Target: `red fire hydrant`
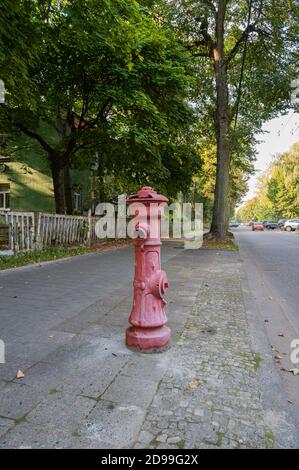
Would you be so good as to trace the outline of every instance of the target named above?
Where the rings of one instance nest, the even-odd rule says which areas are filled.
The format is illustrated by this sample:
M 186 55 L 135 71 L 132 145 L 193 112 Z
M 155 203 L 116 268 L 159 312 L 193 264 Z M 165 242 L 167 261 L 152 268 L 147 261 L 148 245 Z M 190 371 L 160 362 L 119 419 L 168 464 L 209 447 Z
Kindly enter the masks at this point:
M 166 325 L 167 319 L 165 312 L 165 308 L 166 302 L 164 298 L 165 291 L 168 287 L 168 280 L 165 272 L 161 270 L 161 258 L 160 253 L 161 241 L 160 234 L 161 214 L 156 211 L 152 211 L 151 207 L 157 207 L 159 203 L 169 201 L 166 197 L 158 194 L 150 187 L 143 187 L 137 194 L 129 197 L 127 201 L 131 209 L 131 215 L 142 212 L 136 209 L 136 203 L 142 203 L 144 208 L 142 221 L 137 222 L 135 229 L 139 234 L 133 238 L 133 243 L 135 247 L 134 299 L 131 314 L 129 318 L 129 323 L 133 326 L 126 329 L 126 343 L 128 347 L 145 352 L 157 352 L 167 348 L 170 343 L 171 331 Z

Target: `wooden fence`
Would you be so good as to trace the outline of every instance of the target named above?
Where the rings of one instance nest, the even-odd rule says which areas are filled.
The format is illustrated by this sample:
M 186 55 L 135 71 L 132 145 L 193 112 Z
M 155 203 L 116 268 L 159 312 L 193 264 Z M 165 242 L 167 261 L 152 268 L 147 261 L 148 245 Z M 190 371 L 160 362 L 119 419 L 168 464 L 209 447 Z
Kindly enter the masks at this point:
M 90 223 L 90 217 L 82 216 L 72 216 L 44 213 L 38 213 L 36 241 L 39 248 L 57 245 L 70 245 L 74 244 L 89 245 L 91 241 L 90 238 L 90 231 L 89 227 Z
M 26 212 L 0 211 L 0 222 L 2 226 L 7 226 L 8 239 L 7 242 L 7 248 L 14 251 L 29 251 L 34 249 L 35 245 L 35 217 L 33 212 Z
M 89 212 L 89 216 L 78 216 L 62 215 L 50 213 L 17 212 L 7 211 L 0 211 L 0 225 L 2 229 L 2 233 L 1 244 L 5 245 L 6 249 L 13 250 L 14 252 L 23 251 L 39 250 L 45 247 L 60 245 L 68 246 L 73 245 L 80 245 L 89 246 L 97 240 L 95 228 L 98 217 L 92 217 Z

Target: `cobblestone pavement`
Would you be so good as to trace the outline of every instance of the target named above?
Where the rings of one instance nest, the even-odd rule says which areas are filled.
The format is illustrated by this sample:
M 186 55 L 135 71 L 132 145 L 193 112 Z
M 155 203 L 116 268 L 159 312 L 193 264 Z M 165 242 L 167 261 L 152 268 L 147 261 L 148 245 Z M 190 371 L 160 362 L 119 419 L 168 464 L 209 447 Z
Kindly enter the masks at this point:
M 146 444 L 153 448 L 170 448 L 174 447 L 191 448 L 271 448 L 277 445 L 292 445 L 292 427 L 285 422 L 282 429 L 283 439 L 279 442 L 281 436 L 275 436 L 275 432 L 264 411 L 261 396 L 261 390 L 257 375 L 262 359 L 259 353 L 252 351 L 239 276 L 233 267 L 226 263 L 225 272 L 212 272 L 207 276 L 173 354 L 173 361 L 176 365 L 174 370 L 168 369 L 153 400 L 136 447 Z M 280 420 L 284 421 L 283 416 L 275 416 Z
M 58 284 L 63 272 L 69 292 L 74 288 L 74 298 L 60 296 L 59 310 L 52 301 L 51 311 L 58 314 L 52 317 L 47 310 L 49 299 L 39 296 L 40 320 L 36 310 L 32 321 L 31 309 L 33 302 L 23 303 L 22 309 L 17 312 L 11 310 L 10 315 L 20 315 L 31 320 L 32 329 L 24 330 L 25 338 L 19 343 L 14 337 L 10 319 L 5 330 L 5 312 L 1 317 L 1 330 L 13 345 L 13 365 L 2 369 L 0 388 L 0 447 L 67 448 L 248 448 L 298 447 L 298 435 L 277 382 L 272 356 L 261 353 L 251 337 L 255 327 L 245 310 L 242 286 L 242 266 L 238 253 L 213 250 L 181 250 L 172 243 L 164 246 L 164 265 L 170 280 L 167 311 L 173 335 L 173 344 L 169 350 L 160 354 L 136 354 L 124 346 L 124 335 L 132 298 L 130 285 L 132 253 L 128 248 L 118 251 L 104 254 L 100 257 L 87 256 L 47 266 L 44 275 L 49 276 L 53 285 L 58 275 Z M 38 267 L 0 276 L 0 285 L 10 282 L 9 293 L 22 297 L 24 272 L 27 284 L 26 295 L 32 296 Z M 277 391 L 277 403 L 266 401 L 267 390 L 262 379 L 262 370 L 271 370 L 273 385 Z M 95 262 L 101 262 L 100 272 L 107 276 L 99 289 L 93 275 L 97 272 Z M 11 374 L 22 359 L 25 378 L 17 381 Z M 80 291 L 80 284 L 70 285 L 70 278 L 78 283 L 80 278 L 85 290 L 84 302 L 76 293 Z M 43 336 L 33 341 L 32 328 L 35 334 L 42 330 Z M 51 295 L 51 287 L 47 286 L 45 293 Z

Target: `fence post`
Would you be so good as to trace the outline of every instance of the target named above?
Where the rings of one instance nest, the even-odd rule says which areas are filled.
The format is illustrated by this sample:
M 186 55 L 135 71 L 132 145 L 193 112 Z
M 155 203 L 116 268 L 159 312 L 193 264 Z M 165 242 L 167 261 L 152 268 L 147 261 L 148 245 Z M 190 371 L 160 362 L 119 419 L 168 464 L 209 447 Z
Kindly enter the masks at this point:
M 92 224 L 91 209 L 89 209 L 88 212 L 88 224 L 87 241 L 87 246 L 90 247 L 91 245 L 92 229 Z
M 10 248 L 14 253 L 14 239 L 13 226 L 11 222 L 9 222 L 9 238 Z
M 18 215 L 14 224 L 14 233 L 15 241 L 14 239 L 15 247 L 15 252 L 19 252 L 20 250 L 19 237 L 20 239 L 20 228 L 19 224 Z
M 35 247 L 38 251 L 42 250 L 43 246 L 42 247 L 41 230 L 41 215 L 40 211 L 37 215 L 37 221 L 36 238 L 36 242 Z

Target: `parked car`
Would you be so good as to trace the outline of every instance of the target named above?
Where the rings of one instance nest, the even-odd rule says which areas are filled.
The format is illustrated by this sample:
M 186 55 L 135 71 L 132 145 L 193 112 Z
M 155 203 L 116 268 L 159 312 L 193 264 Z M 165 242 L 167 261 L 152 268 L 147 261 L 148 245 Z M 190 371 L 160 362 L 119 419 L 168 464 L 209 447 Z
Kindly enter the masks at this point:
M 274 230 L 274 229 L 278 228 L 278 223 L 273 221 L 264 221 L 263 224 L 264 228 L 269 230 L 270 229 Z
M 252 225 L 252 231 L 256 231 L 256 230 L 260 231 L 264 231 L 264 226 L 262 222 L 253 222 Z
M 232 221 L 229 223 L 229 227 L 231 228 L 235 228 L 239 227 L 240 224 L 236 221 Z
M 289 232 L 294 231 L 298 228 L 299 228 L 299 219 L 288 219 L 284 224 L 284 230 Z
M 284 228 L 284 226 L 285 222 L 289 219 L 284 218 L 282 220 L 281 218 L 278 222 L 278 226 L 282 231 Z

